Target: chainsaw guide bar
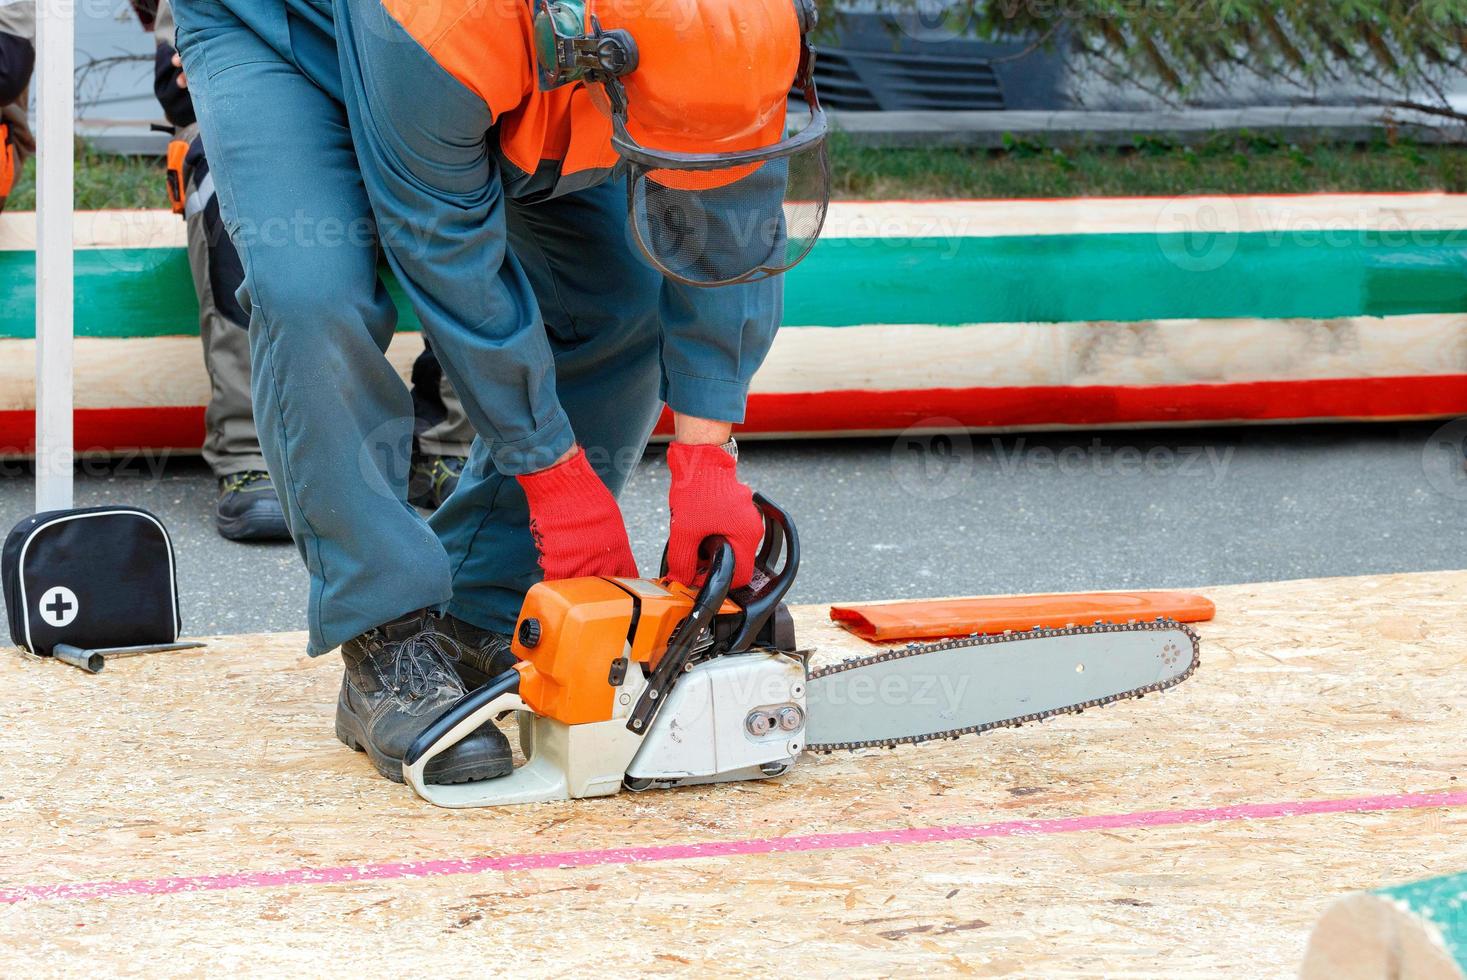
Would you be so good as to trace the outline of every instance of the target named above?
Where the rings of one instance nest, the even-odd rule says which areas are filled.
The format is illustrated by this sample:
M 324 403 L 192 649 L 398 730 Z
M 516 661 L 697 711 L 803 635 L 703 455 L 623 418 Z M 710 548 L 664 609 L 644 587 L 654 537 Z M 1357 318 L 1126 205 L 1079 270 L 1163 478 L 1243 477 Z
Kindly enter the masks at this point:
M 971 636 L 925 644 L 912 644 L 816 669 L 808 675 L 811 718 L 806 749 L 817 752 L 913 744 L 1022 725 L 1142 696 L 1175 686 L 1192 675 L 1200 661 L 1198 634 L 1188 626 L 1166 618 L 1149 621 L 1110 623 Z M 1027 712 L 1019 710 L 993 718 L 956 717 L 958 705 L 948 712 L 937 712 L 933 720 L 969 722 L 945 727 L 936 726 L 930 731 L 872 737 L 819 737 L 832 719 L 853 714 L 848 710 L 832 710 L 818 702 L 832 700 L 831 694 L 823 694 L 840 675 L 863 671 L 880 673 L 882 667 L 901 663 L 896 674 L 888 673 L 886 679 L 903 679 L 912 659 L 971 648 L 975 655 L 962 663 L 968 678 L 984 683 L 991 681 L 993 668 L 1018 664 L 1037 675 L 1047 668 L 1064 669 L 1083 678 L 1087 658 L 1092 661 L 1096 639 L 1126 639 L 1116 634 L 1131 634 L 1150 643 L 1135 667 L 1145 670 L 1150 665 L 1154 679 L 1123 690 L 1095 694 L 1060 706 Z M 983 653 L 1018 653 L 1013 645 L 1058 640 L 1045 644 L 1051 649 L 1032 648 L 1033 656 L 1001 666 Z M 859 730 L 879 723 L 880 708 L 867 704 L 849 724 Z M 921 716 L 908 706 L 898 704 L 890 715 L 896 719 Z M 1064 649 L 1069 638 L 1084 638 L 1075 650 Z M 883 679 L 873 676 L 870 690 L 878 690 Z M 1021 709 L 1028 697 L 1015 700 L 1014 709 Z M 956 672 L 944 670 L 944 680 L 951 680 Z M 839 724 L 834 734 L 842 734 Z

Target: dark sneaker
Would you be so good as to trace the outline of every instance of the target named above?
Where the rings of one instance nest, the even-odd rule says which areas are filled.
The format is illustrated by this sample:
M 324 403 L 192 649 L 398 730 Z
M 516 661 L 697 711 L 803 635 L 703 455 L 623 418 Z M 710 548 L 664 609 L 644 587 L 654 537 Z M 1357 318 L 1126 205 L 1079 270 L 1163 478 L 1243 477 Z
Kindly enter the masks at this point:
M 285 521 L 281 504 L 268 473 L 261 471 L 246 471 L 226 476 L 220 480 L 220 494 L 216 507 L 216 527 L 223 538 L 236 541 L 289 541 L 290 534 Z
M 458 485 L 467 457 L 418 454 L 413 459 L 410 476 L 409 502 L 418 507 L 428 510 L 437 510 Z
M 439 621 L 439 628 L 457 643 L 459 656 L 454 665 L 464 685 L 475 689 L 514 667 L 518 660 L 511 648 L 511 638 L 507 635 L 475 626 L 450 615 L 446 615 Z
M 440 630 L 438 618 L 420 611 L 375 628 L 343 644 L 341 651 L 346 665 L 335 720 L 336 736 L 352 749 L 366 753 L 381 776 L 402 783 L 402 757 L 421 732 L 466 692 L 452 664 L 458 655 L 456 644 Z M 505 736 L 490 722 L 433 760 L 426 769 L 426 781 L 435 784 L 458 783 L 496 778 L 512 771 L 511 749 Z

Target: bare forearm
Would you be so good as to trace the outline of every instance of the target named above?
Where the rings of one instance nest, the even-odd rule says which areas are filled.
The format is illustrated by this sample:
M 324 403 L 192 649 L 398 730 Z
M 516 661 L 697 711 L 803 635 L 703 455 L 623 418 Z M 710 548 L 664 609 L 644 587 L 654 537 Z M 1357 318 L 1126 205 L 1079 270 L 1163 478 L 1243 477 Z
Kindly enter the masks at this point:
M 729 441 L 732 436 L 732 423 L 705 419 L 687 415 L 675 414 L 675 440 L 686 445 L 723 445 Z M 574 446 L 544 469 L 549 469 L 568 461 L 578 452 L 580 446 Z
M 677 442 L 689 445 L 722 445 L 728 442 L 732 434 L 732 423 L 699 418 L 687 415 L 675 414 L 675 438 Z

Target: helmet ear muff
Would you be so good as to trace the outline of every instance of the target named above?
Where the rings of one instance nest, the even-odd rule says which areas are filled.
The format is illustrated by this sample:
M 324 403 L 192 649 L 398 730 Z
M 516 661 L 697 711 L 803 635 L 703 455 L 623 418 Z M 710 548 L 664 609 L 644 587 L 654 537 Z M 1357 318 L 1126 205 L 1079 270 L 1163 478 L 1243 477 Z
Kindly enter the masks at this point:
M 599 82 L 629 74 L 637 68 L 639 56 L 635 41 L 628 31 L 621 29 L 603 31 L 595 17 L 587 18 L 586 0 L 536 0 L 533 19 L 534 44 L 541 90 L 548 90 L 576 81 Z
M 579 49 L 582 76 L 591 82 L 604 81 L 606 77 L 620 78 L 636 70 L 639 62 L 639 54 L 636 43 L 629 31 L 621 28 L 603 32 L 598 21 L 593 18 L 593 32 Z

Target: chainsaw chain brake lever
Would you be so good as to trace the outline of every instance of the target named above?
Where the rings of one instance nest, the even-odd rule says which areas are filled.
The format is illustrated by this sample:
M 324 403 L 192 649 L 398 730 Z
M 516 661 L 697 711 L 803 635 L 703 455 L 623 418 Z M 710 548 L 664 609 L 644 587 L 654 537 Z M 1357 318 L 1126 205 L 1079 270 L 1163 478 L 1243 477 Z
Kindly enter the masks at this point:
M 691 612 L 676 630 L 631 713 L 627 723 L 628 731 L 645 735 L 670 689 L 687 667 L 696 650 L 698 641 L 710 628 L 730 590 L 735 566 L 733 547 L 722 536 L 711 536 L 702 542 L 699 553 L 711 555 L 706 580 L 694 600 Z

